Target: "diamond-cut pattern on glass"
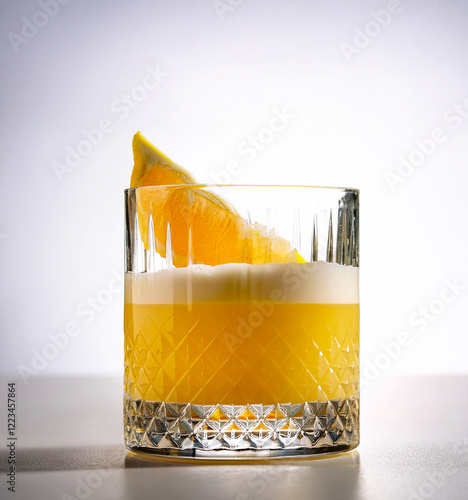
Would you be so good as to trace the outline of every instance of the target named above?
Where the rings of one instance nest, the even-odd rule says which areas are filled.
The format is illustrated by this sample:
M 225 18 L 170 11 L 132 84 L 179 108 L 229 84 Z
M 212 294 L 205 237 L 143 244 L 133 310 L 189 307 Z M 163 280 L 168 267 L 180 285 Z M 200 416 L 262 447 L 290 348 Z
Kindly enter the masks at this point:
M 124 422 L 126 444 L 132 448 L 187 450 L 263 450 L 334 447 L 346 446 L 353 447 L 359 443 L 359 398 L 350 398 L 325 402 L 307 402 L 302 404 L 252 405 L 199 405 L 143 401 L 126 398 L 124 402 L 125 417 Z

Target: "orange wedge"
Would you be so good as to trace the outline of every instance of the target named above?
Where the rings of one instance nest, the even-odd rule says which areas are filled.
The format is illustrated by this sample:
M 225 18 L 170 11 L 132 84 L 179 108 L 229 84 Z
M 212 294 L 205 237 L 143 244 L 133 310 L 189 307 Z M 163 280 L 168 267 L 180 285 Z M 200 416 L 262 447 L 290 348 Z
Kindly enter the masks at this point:
M 131 179 L 131 187 L 148 187 L 137 191 L 137 212 L 141 236 L 146 248 L 149 248 L 149 227 L 152 220 L 155 248 L 162 257 L 167 257 L 168 238 L 170 238 L 170 248 L 173 264 L 178 267 L 183 267 L 189 264 L 200 264 L 215 265 L 236 262 L 241 263 L 262 264 L 272 262 L 305 262 L 295 250 L 291 251 L 289 242 L 258 223 L 250 224 L 239 216 L 233 207 L 219 197 L 199 187 L 189 187 L 196 182 L 191 175 L 158 150 L 138 132 L 133 138 L 134 167 Z M 179 183 L 181 187 L 173 187 Z

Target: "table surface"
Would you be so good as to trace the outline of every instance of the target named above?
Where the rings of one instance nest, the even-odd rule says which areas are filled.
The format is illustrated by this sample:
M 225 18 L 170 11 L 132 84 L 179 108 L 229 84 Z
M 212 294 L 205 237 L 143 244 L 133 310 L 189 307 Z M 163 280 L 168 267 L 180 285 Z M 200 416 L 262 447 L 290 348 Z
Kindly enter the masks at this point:
M 30 500 L 113 499 L 193 499 L 254 500 L 271 499 L 366 499 L 373 500 L 468 499 L 468 377 L 440 377 L 388 378 L 375 381 L 362 395 L 361 426 L 361 443 L 357 450 L 330 458 L 310 460 L 286 460 L 264 463 L 176 463 L 163 459 L 143 460 L 123 447 L 122 418 L 122 381 L 114 378 L 35 378 L 27 386 L 17 380 L 17 450 L 18 468 L 15 494 L 7 491 L 6 476 L 8 451 L 4 445 L 1 453 L 2 483 L 0 497 Z M 1 428 L 6 436 L 6 403 L 1 401 Z

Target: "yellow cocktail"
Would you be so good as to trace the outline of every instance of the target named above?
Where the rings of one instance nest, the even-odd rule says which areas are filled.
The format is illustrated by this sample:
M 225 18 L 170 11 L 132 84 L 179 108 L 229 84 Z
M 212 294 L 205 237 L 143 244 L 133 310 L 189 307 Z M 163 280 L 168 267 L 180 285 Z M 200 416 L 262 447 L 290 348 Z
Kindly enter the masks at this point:
M 126 191 L 126 260 L 124 330 L 125 367 L 124 423 L 125 443 L 132 450 L 175 456 L 210 458 L 256 458 L 288 457 L 353 449 L 359 444 L 359 293 L 358 194 L 356 190 L 282 186 L 208 186 L 196 184 L 192 177 L 137 133 L 133 143 L 135 163 L 130 189 Z
M 299 266 L 308 267 L 312 279 L 326 280 L 329 274 L 340 274 L 335 264 L 315 263 L 314 264 L 276 265 L 276 269 L 252 269 L 240 266 L 208 273 L 207 269 L 164 271 L 155 276 L 127 276 L 125 312 L 125 361 L 126 389 L 129 397 L 138 400 L 201 404 L 206 405 L 224 404 L 229 405 L 292 403 L 348 398 L 356 394 L 358 385 L 359 309 L 357 302 L 357 284 L 348 283 L 348 298 L 342 292 L 339 299 L 345 303 L 334 303 L 333 297 L 329 297 L 329 303 L 316 303 L 308 301 L 311 294 L 318 298 L 319 282 L 305 283 L 300 291 L 291 292 L 281 278 Z M 197 299 L 187 302 L 186 286 L 192 287 Z M 353 280 L 353 269 L 342 269 L 348 280 Z M 261 297 L 259 286 L 264 284 Z

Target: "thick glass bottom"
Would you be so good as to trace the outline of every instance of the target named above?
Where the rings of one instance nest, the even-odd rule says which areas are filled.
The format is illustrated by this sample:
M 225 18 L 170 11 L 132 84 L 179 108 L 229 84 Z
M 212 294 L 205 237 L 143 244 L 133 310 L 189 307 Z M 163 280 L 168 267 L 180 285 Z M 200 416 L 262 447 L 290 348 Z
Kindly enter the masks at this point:
M 359 444 L 359 397 L 353 397 L 340 400 L 314 401 L 297 404 L 199 405 L 188 403 L 171 403 L 136 400 L 126 397 L 124 401 L 124 424 L 125 444 L 132 451 L 175 457 L 215 459 L 262 459 L 303 457 L 312 455 L 336 453 L 351 450 Z
M 348 445 L 342 445 L 329 447 L 313 448 L 282 449 L 250 450 L 228 450 L 224 449 L 209 451 L 201 449 L 182 450 L 180 449 L 166 449 L 126 446 L 130 451 L 168 458 L 216 460 L 267 460 L 297 458 L 304 458 L 316 456 L 331 456 L 338 455 L 344 452 L 350 451 L 357 447 L 358 444 L 352 446 Z

